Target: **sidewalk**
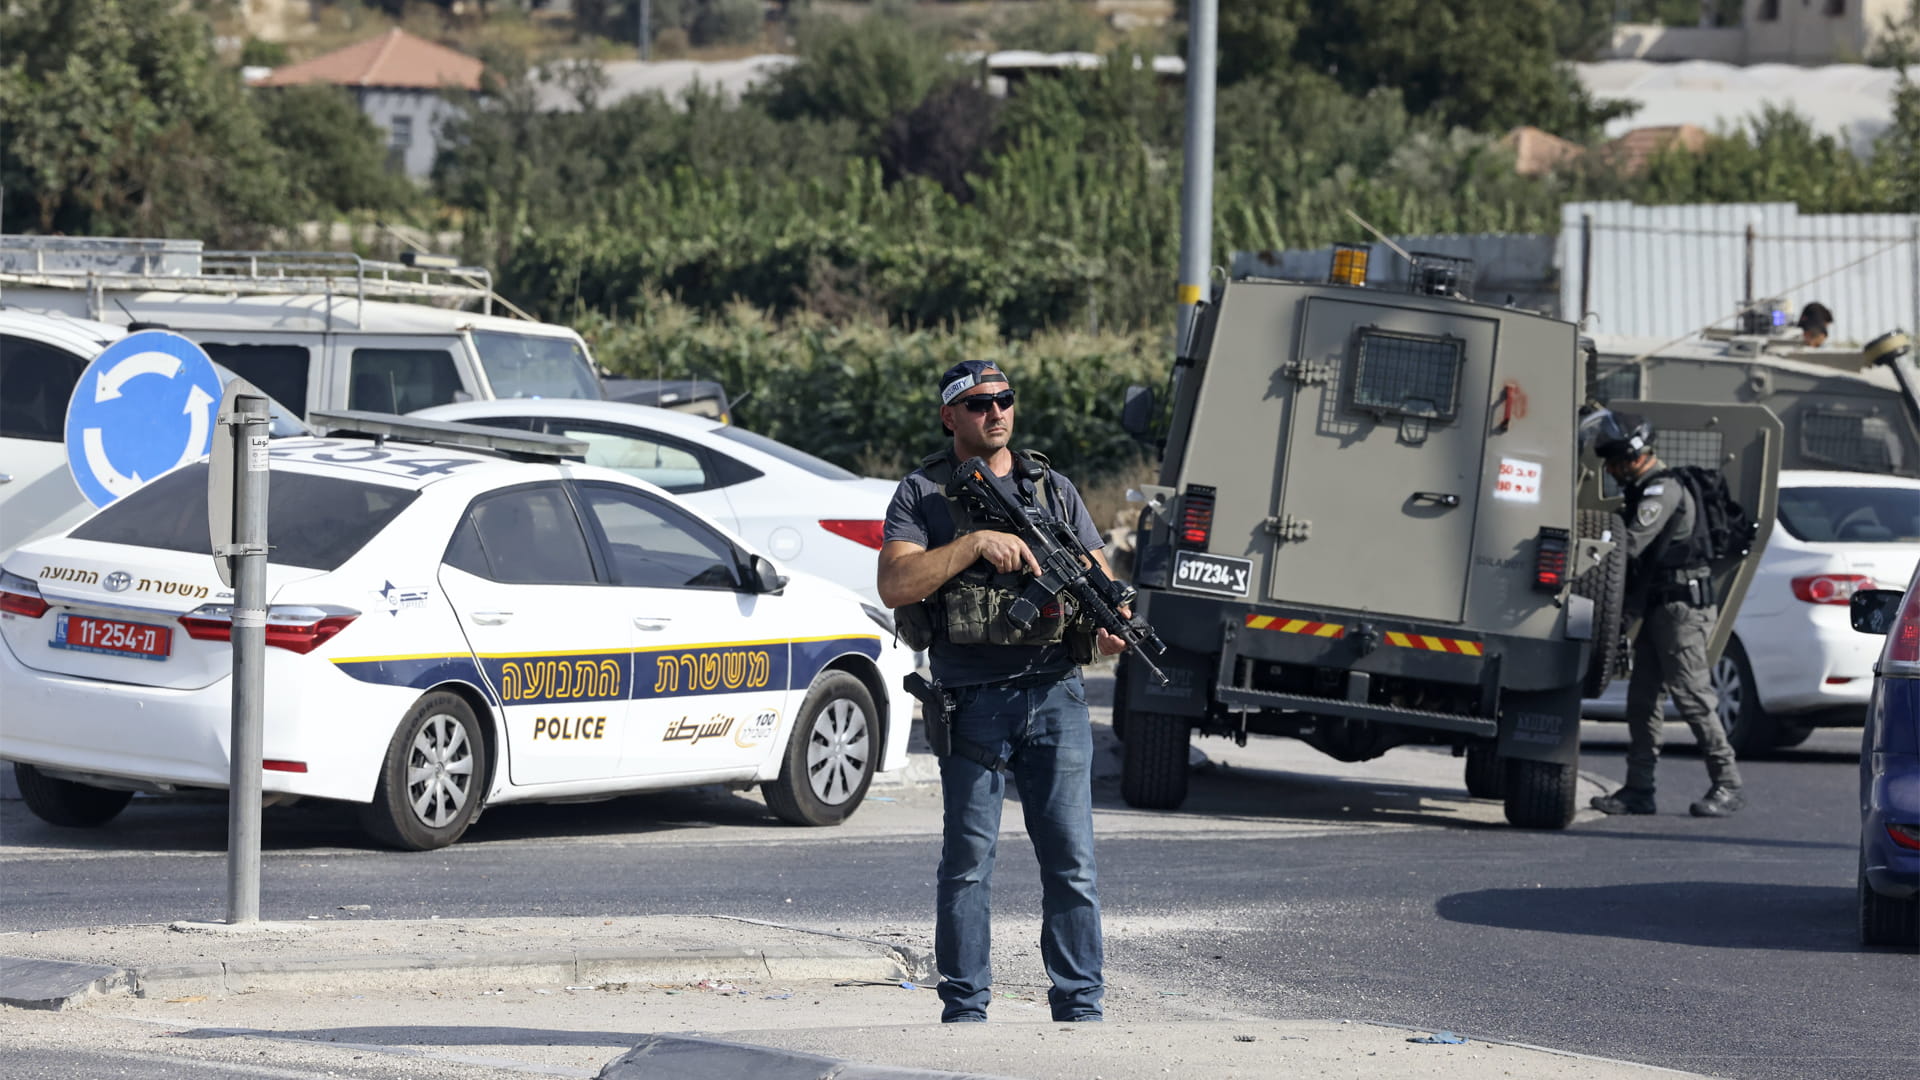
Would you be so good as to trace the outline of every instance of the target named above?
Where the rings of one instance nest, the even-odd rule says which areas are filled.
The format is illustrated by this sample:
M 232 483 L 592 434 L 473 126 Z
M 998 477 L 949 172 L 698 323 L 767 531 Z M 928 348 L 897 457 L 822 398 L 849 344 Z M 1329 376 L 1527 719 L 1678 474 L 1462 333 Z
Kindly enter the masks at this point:
M 353 1054 L 357 1071 L 381 1054 L 435 1057 L 461 1065 L 464 1075 L 527 1072 L 619 1080 L 836 1077 L 845 1080 L 965 1075 L 1029 1078 L 1268 1077 L 1281 1074 L 1424 1078 L 1501 1076 L 1601 1080 L 1680 1076 L 1667 1070 L 1479 1039 L 1451 1045 L 1409 1042 L 1434 1033 L 1334 1018 L 1278 1021 L 1221 1013 L 1113 972 L 1105 1025 L 1049 1023 L 1042 986 L 1001 986 L 990 1025 L 939 1026 L 922 928 L 865 938 L 714 916 L 668 915 L 613 919 L 376 920 L 341 911 L 336 918 L 238 929 L 211 923 L 67 929 L 0 936 L 0 999 L 15 1007 L 76 1010 L 55 1014 L 0 1010 L 0 1036 L 17 1043 L 70 1021 L 86 1031 L 91 1021 L 163 1026 L 183 1049 L 209 1039 Z

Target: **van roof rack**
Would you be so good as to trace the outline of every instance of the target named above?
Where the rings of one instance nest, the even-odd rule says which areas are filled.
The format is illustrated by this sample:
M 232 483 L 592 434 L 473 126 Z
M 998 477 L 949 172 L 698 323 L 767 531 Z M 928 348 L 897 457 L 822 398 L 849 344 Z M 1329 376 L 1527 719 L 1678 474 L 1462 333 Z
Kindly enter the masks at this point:
M 7 285 L 82 290 L 98 295 L 110 291 L 156 291 L 256 295 L 345 295 L 359 300 L 388 299 L 423 301 L 460 306 L 478 302 L 482 314 L 492 314 L 492 275 L 485 267 L 461 266 L 448 256 L 412 256 L 396 262 L 367 259 L 349 252 L 311 252 L 248 250 L 205 250 L 199 240 L 51 237 L 9 234 L 0 237 L 0 289 Z
M 562 436 L 449 421 L 424 419 L 393 414 L 346 410 L 311 410 L 307 415 L 307 425 L 319 436 L 343 432 L 372 436 L 378 443 L 387 440 L 489 451 L 520 459 L 550 461 L 566 459 L 584 460 L 589 448 L 584 441 Z

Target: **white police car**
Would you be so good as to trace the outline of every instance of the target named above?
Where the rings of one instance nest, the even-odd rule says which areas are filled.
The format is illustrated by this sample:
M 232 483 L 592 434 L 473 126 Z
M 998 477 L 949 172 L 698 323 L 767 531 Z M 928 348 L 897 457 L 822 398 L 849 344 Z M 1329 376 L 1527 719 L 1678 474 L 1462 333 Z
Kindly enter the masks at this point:
M 911 704 L 899 687 L 912 655 L 894 642 L 889 617 L 844 589 L 808 575 L 783 576 L 773 562 L 655 487 L 617 472 L 561 460 L 553 437 L 390 418 L 388 424 L 333 417 L 329 437 L 275 439 L 272 452 L 263 787 L 267 794 L 355 801 L 374 838 L 416 851 L 454 843 L 483 806 L 715 783 L 760 784 L 774 814 L 794 824 L 836 825 L 856 809 L 876 771 L 904 765 Z M 228 786 L 232 594 L 222 587 L 209 552 L 205 462 L 171 471 L 60 536 L 26 545 L 5 559 L 0 579 L 0 758 L 12 761 L 29 809 L 55 825 L 99 825 L 119 813 L 134 792 Z M 393 430 L 391 440 L 337 432 L 341 425 Z

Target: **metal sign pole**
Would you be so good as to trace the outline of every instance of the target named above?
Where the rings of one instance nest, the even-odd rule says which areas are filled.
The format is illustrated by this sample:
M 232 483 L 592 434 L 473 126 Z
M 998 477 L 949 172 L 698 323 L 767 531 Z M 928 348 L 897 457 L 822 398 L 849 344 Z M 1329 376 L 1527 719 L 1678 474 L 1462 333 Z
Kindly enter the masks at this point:
M 1197 306 L 1205 297 L 1210 275 L 1211 246 L 1217 16 L 1217 0 L 1191 0 L 1186 80 L 1186 123 L 1182 201 L 1182 225 L 1177 288 L 1176 356 L 1185 356 Z
M 231 537 L 214 536 L 216 562 L 232 559 L 235 594 L 232 613 L 232 703 L 229 801 L 228 922 L 233 925 L 258 922 L 259 908 L 263 733 L 263 681 L 267 587 L 267 546 L 269 399 L 263 396 L 230 394 L 231 410 L 223 410 L 220 419 L 231 448 Z

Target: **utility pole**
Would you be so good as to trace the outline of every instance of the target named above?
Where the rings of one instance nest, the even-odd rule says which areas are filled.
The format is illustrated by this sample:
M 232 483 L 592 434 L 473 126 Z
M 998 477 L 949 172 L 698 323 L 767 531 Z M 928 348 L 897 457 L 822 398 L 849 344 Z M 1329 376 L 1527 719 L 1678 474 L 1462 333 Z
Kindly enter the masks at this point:
M 1182 202 L 1182 227 L 1178 282 L 1176 355 L 1185 355 L 1198 304 L 1205 298 L 1210 275 L 1217 34 L 1217 0 L 1191 0 L 1186 78 L 1186 118 Z
M 638 0 L 637 9 L 639 58 L 643 61 L 650 61 L 652 32 L 651 27 L 651 0 Z

